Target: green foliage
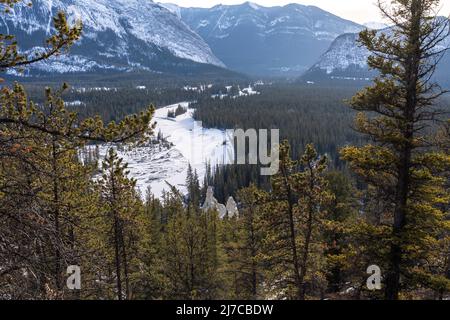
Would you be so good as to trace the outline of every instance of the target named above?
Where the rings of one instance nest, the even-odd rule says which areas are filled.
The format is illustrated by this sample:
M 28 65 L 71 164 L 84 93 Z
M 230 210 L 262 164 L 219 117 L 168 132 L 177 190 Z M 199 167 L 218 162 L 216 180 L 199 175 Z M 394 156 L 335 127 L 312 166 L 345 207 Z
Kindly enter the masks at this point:
M 0 97 L 0 296 L 9 299 L 265 299 L 382 298 L 381 293 L 365 290 L 366 268 L 374 264 L 380 266 L 385 277 L 385 298 L 445 298 L 450 290 L 450 248 L 448 215 L 450 211 L 450 122 L 443 123 L 437 100 L 443 93 L 429 79 L 440 53 L 432 50 L 430 45 L 440 42 L 442 24 L 431 15 L 437 1 L 427 0 L 394 1 L 390 11 L 383 7 L 383 12 L 397 25 L 391 36 L 367 31 L 361 32 L 361 42 L 373 52 L 368 64 L 381 72 L 374 85 L 363 90 L 351 100 L 352 109 L 357 110 L 356 127 L 366 141 L 351 133 L 345 126 L 354 111 L 341 110 L 339 101 L 349 93 L 345 90 L 304 87 L 264 87 L 260 96 L 236 99 L 213 100 L 176 91 L 146 91 L 139 95 L 132 89 L 85 93 L 89 108 L 80 114 L 66 107 L 62 96 L 73 98 L 80 94 L 64 85 L 57 91 L 46 89 L 44 97 L 33 103 L 24 87 L 18 84 L 2 87 Z M 158 97 L 159 101 L 171 101 L 181 96 L 198 97 L 196 116 L 208 126 L 252 128 L 284 128 L 282 136 L 291 139 L 280 146 L 280 172 L 271 178 L 261 178 L 257 166 L 207 168 L 202 187 L 197 172 L 189 165 L 186 183 L 188 193 L 186 197 L 173 187 L 157 200 L 149 189 L 144 198 L 136 189 L 136 182 L 129 177 L 128 167 L 114 150 L 123 143 L 133 145 L 144 142 L 153 134 L 153 106 L 134 116 L 126 116 L 127 111 L 138 111 L 142 102 Z M 47 51 L 34 58 L 20 56 L 13 36 L 0 36 L 0 69 L 23 66 L 63 52 L 80 36 L 81 26 L 69 27 L 63 13 L 54 18 L 56 34 L 47 41 Z M 223 203 L 231 194 L 236 196 L 239 212 L 220 219 L 216 210 L 203 210 L 200 205 L 207 186 L 216 185 L 216 196 Z M 79 265 L 82 270 L 82 291 L 70 291 L 65 288 L 65 273 L 67 265 Z M 337 158 L 337 147 L 350 143 L 340 152 L 360 180 L 354 181 Z M 108 142 L 111 148 L 99 167 L 98 151 L 93 143 Z M 7 10 L 18 0 L 0 0 Z M 206 90 L 205 96 L 224 89 L 216 86 Z M 99 101 L 117 103 L 107 111 Z M 342 171 L 328 170 L 329 160 L 325 154 L 330 155 L 334 168 Z M 121 109 L 129 98 L 129 109 Z M 185 111 L 178 107 L 173 116 Z M 104 124 L 104 119 L 117 120 Z M 371 142 L 356 147 L 362 141 Z
M 345 283 L 352 275 L 358 274 L 358 270 L 352 270 L 348 272 L 349 267 L 353 267 L 348 264 L 349 260 L 346 254 L 354 241 L 351 237 L 352 233 L 352 226 L 358 222 L 358 191 L 353 184 L 350 178 L 338 171 L 331 171 L 326 174 L 325 178 L 327 182 L 329 191 L 333 196 L 326 206 L 326 210 L 328 214 L 328 220 L 324 228 L 324 236 L 326 244 L 325 254 L 327 261 L 327 277 L 329 290 L 332 292 L 339 292 L 344 289 Z
M 171 299 L 216 299 L 220 297 L 221 282 L 218 273 L 220 265 L 219 262 L 218 241 L 217 237 L 219 225 L 218 213 L 211 211 L 196 211 L 180 212 L 170 219 L 167 226 L 167 233 L 165 237 L 163 249 L 163 257 L 165 266 L 164 271 L 164 275 L 167 280 L 167 286 L 164 298 Z
M 81 21 L 76 22 L 74 26 L 69 26 L 67 21 L 66 16 L 63 12 L 59 12 L 56 17 L 53 18 L 53 23 L 56 33 L 47 39 L 45 42 L 47 46 L 42 52 L 36 52 L 33 56 L 29 57 L 24 55 L 19 52 L 18 45 L 14 35 L 6 35 L 0 34 L 0 71 L 13 67 L 19 67 L 29 65 L 40 61 L 45 60 L 66 50 L 81 37 L 82 25 Z M 6 5 L 5 10 L 7 15 L 9 12 L 9 8 L 12 8 L 14 4 L 18 3 L 21 0 L 2 0 L 0 3 Z
M 264 240 L 265 252 L 265 258 L 270 266 L 267 279 L 270 290 L 277 298 L 305 299 L 309 295 L 315 295 L 326 287 L 324 251 L 325 245 L 323 235 L 323 230 L 327 217 L 325 210 L 325 205 L 330 199 L 325 180 L 323 175 L 327 165 L 327 158 L 318 156 L 312 145 L 307 146 L 304 154 L 299 161 L 295 161 L 290 158 L 290 147 L 285 141 L 280 148 L 280 171 L 272 180 L 272 191 L 268 200 L 264 207 L 264 219 L 267 236 Z
M 442 208 L 449 203 L 449 193 L 445 190 L 446 178 L 444 174 L 450 161 L 449 154 L 434 143 L 432 122 L 438 120 L 443 111 L 438 108 L 437 99 L 445 93 L 430 80 L 443 52 L 433 49 L 445 40 L 448 21 L 433 16 L 440 1 L 411 0 L 407 1 L 393 1 L 390 7 L 379 4 L 384 15 L 395 24 L 391 35 L 364 30 L 360 35 L 360 42 L 374 54 L 368 60 L 369 66 L 380 71 L 380 76 L 374 80 L 374 84 L 358 93 L 350 102 L 352 108 L 360 112 L 356 119 L 356 129 L 370 138 L 375 143 L 360 147 L 349 146 L 342 149 L 343 159 L 349 161 L 352 168 L 369 186 L 368 205 L 365 213 L 367 222 L 361 226 L 365 232 L 370 232 L 384 243 L 383 247 L 378 246 L 380 242 L 374 244 L 372 250 L 379 255 L 374 262 L 386 269 L 385 298 L 398 299 L 403 294 L 406 298 L 411 290 L 422 287 L 437 290 L 448 290 L 449 280 L 433 272 L 433 268 L 428 261 L 442 254 L 444 259 L 446 253 L 438 250 L 440 241 L 448 232 L 447 214 Z
M 232 299 L 260 299 L 264 297 L 263 287 L 264 275 L 264 267 L 262 259 L 262 248 L 264 235 L 264 231 L 262 223 L 262 205 L 265 201 L 267 195 L 253 186 L 240 190 L 238 194 L 238 199 L 241 205 L 240 211 L 238 216 L 227 216 L 223 222 L 223 228 L 224 232 L 222 237 L 223 245 L 226 255 L 226 262 L 227 278 L 229 285 L 229 294 Z

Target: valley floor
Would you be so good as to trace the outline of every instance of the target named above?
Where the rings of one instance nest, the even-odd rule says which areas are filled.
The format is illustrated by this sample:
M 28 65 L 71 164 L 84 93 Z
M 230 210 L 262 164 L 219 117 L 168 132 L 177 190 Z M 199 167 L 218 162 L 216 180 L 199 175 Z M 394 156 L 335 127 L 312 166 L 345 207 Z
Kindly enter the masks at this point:
M 182 193 L 187 192 L 185 183 L 187 175 L 188 165 L 191 164 L 193 170 L 197 171 L 200 181 L 203 181 L 206 171 L 207 162 L 213 166 L 228 163 L 228 159 L 233 159 L 233 151 L 230 143 L 225 143 L 227 138 L 224 130 L 203 128 L 201 124 L 193 119 L 193 109 L 189 108 L 189 102 L 182 102 L 157 109 L 154 118 L 156 123 L 155 136 L 159 133 L 169 142 L 169 146 L 149 144 L 129 150 L 118 147 L 118 154 L 129 166 L 130 176 L 137 180 L 137 186 L 144 197 L 150 187 L 152 194 L 159 199 L 164 192 L 170 190 L 169 184 L 175 187 Z M 179 105 L 188 109 L 186 113 L 175 118 L 168 118 L 168 112 L 176 109 Z M 100 150 L 101 159 L 105 156 L 111 145 L 101 145 Z

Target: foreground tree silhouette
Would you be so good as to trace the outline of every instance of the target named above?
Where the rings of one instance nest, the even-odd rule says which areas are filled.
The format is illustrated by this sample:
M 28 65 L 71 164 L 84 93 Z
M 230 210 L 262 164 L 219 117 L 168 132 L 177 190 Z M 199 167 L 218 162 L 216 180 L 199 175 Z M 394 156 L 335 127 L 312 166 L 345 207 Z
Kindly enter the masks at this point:
M 449 32 L 448 19 L 437 17 L 440 0 L 392 0 L 389 6 L 379 0 L 378 5 L 384 17 L 390 21 L 394 26 L 385 33 L 365 30 L 360 35 L 360 41 L 372 54 L 368 60 L 369 67 L 379 71 L 379 75 L 374 81 L 374 85 L 358 93 L 351 101 L 351 107 L 360 112 L 356 120 L 356 127 L 358 131 L 370 137 L 374 143 L 361 147 L 347 147 L 342 150 L 343 158 L 349 161 L 352 167 L 369 185 L 374 187 L 382 197 L 385 217 L 383 225 L 388 225 L 391 231 L 385 235 L 390 245 L 387 255 L 385 277 L 385 299 L 399 299 L 400 289 L 419 284 L 429 287 L 436 280 L 426 266 L 427 256 L 434 248 L 445 227 L 444 214 L 439 205 L 449 200 L 443 188 L 444 180 L 440 173 L 450 161 L 449 154 L 434 148 L 432 140 L 427 134 L 433 122 L 443 113 L 436 108 L 437 99 L 445 93 L 432 79 L 435 69 L 447 48 L 442 46 Z

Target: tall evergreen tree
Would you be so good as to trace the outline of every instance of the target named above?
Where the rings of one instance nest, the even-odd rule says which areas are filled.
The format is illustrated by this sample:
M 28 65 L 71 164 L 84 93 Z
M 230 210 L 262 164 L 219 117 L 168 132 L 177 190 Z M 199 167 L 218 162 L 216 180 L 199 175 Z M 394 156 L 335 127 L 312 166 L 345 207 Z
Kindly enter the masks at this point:
M 163 246 L 164 268 L 164 273 L 167 283 L 166 293 L 165 297 L 171 299 L 186 299 L 190 300 L 205 299 L 216 299 L 221 297 L 223 285 L 221 284 L 219 270 L 219 241 L 218 237 L 220 225 L 217 212 L 213 211 L 184 210 L 179 205 L 180 210 L 169 219 L 166 232 Z
M 379 0 L 378 5 L 384 16 L 394 25 L 389 33 L 365 30 L 360 35 L 360 41 L 372 54 L 368 60 L 369 66 L 379 71 L 379 75 L 374 81 L 374 85 L 358 93 L 351 102 L 351 107 L 360 112 L 356 121 L 357 130 L 370 138 L 375 143 L 360 147 L 347 147 L 342 150 L 343 158 L 351 163 L 352 167 L 380 196 L 385 217 L 383 223 L 391 228 L 389 236 L 389 250 L 385 272 L 385 299 L 398 299 L 402 290 L 419 284 L 426 285 L 433 281 L 433 275 L 425 270 L 424 262 L 427 258 L 427 253 L 438 239 L 444 228 L 444 214 L 438 206 L 444 201 L 448 201 L 442 186 L 444 181 L 436 172 L 442 170 L 449 160 L 449 154 L 432 148 L 426 130 L 440 113 L 436 106 L 436 101 L 444 93 L 432 80 L 433 73 L 445 49 L 438 49 L 448 34 L 448 20 L 434 16 L 439 4 L 439 0 L 393 0 L 389 6 Z
M 264 234 L 263 225 L 261 218 L 261 207 L 267 199 L 268 194 L 258 189 L 253 185 L 238 192 L 238 199 L 240 206 L 239 216 L 234 217 L 237 221 L 236 230 L 239 236 L 234 248 L 238 250 L 234 258 L 235 267 L 239 273 L 238 282 L 239 293 L 238 297 L 242 299 L 259 299 L 263 297 L 261 288 L 264 277 L 264 270 L 261 257 Z
M 45 101 L 39 105 L 29 101 L 28 96 L 23 86 L 16 84 L 11 87 L 3 86 L 0 92 L 0 232 L 0 262 L 2 269 L 0 282 L 9 283 L 2 293 L 13 298 L 64 298 L 62 275 L 67 265 L 76 263 L 87 256 L 83 235 L 87 226 L 95 204 L 91 179 L 95 169 L 90 165 L 84 164 L 79 158 L 79 151 L 91 142 L 136 142 L 145 141 L 152 132 L 151 120 L 153 113 L 152 107 L 139 115 L 128 117 L 119 123 L 104 124 L 100 117 L 84 118 L 66 108 L 60 94 L 69 86 L 64 85 L 61 91 L 47 90 Z M 4 72 L 11 68 L 21 68 L 65 52 L 81 35 L 81 22 L 69 27 L 64 13 L 59 13 L 53 20 L 56 33 L 48 39 L 46 49 L 31 57 L 18 52 L 18 43 L 13 35 L 0 35 L 0 70 Z M 12 8 L 17 0 L 1 0 L 1 4 Z
M 325 238 L 327 247 L 324 253 L 327 260 L 327 269 L 328 289 L 332 292 L 340 292 L 348 278 L 345 271 L 348 260 L 346 254 L 348 247 L 352 240 L 350 236 L 351 232 L 351 227 L 358 219 L 358 192 L 349 178 L 339 171 L 330 171 L 325 177 L 328 184 L 328 189 L 333 198 L 326 204 L 326 208 L 328 215 L 328 222 L 325 227 Z
M 194 207 L 195 208 L 200 206 L 201 194 L 201 188 L 198 175 L 196 170 L 193 170 L 191 165 L 190 164 L 188 165 L 186 181 L 187 191 L 188 201 L 189 205 Z
M 323 251 L 324 247 L 323 228 L 326 217 L 324 204 L 328 201 L 329 195 L 326 189 L 326 183 L 323 176 L 327 161 L 326 157 L 319 157 L 312 145 L 308 145 L 303 156 L 300 161 L 293 161 L 290 157 L 290 147 L 285 141 L 280 148 L 280 169 L 279 174 L 273 177 L 271 200 L 264 206 L 267 237 L 265 241 L 265 249 L 270 269 L 270 276 L 272 284 L 283 296 L 293 299 L 306 299 L 308 291 L 316 289 L 323 291 L 325 279 L 323 271 L 325 266 Z
M 118 300 L 127 299 L 131 299 L 130 272 L 130 265 L 133 258 L 132 253 L 134 249 L 136 232 L 140 207 L 140 201 L 136 193 L 134 180 L 128 178 L 127 164 L 124 164 L 122 159 L 118 157 L 116 151 L 111 147 L 102 165 L 103 172 L 101 179 L 98 181 L 100 189 L 102 206 L 104 207 L 105 217 L 105 231 L 106 242 L 111 244 L 111 250 L 115 268 L 116 291 Z

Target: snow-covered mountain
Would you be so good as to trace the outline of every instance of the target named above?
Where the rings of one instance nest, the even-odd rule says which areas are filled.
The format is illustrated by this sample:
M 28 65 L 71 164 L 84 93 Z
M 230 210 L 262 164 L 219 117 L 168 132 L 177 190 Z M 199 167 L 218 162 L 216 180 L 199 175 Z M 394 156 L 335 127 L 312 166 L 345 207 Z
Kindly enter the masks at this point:
M 367 60 L 370 54 L 370 52 L 365 48 L 360 46 L 357 41 L 359 36 L 358 33 L 348 33 L 340 36 L 334 40 L 330 47 L 306 73 L 301 77 L 304 79 L 314 81 L 320 80 L 339 79 L 369 80 L 373 77 L 374 73 L 368 70 Z
M 307 81 L 340 80 L 359 80 L 366 81 L 371 80 L 376 73 L 368 68 L 367 60 L 370 55 L 369 51 L 358 43 L 359 33 L 348 33 L 342 35 L 335 39 L 328 49 L 318 60 L 300 79 Z M 450 68 L 450 52 L 444 55 L 436 72 L 435 77 L 442 85 L 450 85 L 450 80 L 448 76 L 448 71 Z M 441 50 L 445 47 L 450 47 L 450 36 L 448 39 L 433 49 L 437 50 Z M 391 29 L 387 28 L 377 32 L 389 33 Z
M 52 31 L 52 17 L 61 10 L 67 13 L 71 22 L 81 18 L 84 27 L 82 39 L 71 49 L 71 54 L 35 66 L 40 72 L 80 72 L 106 70 L 125 71 L 135 69 L 162 71 L 173 68 L 184 67 L 194 64 L 208 64 L 220 67 L 225 67 L 223 63 L 213 54 L 210 48 L 199 35 L 193 31 L 174 14 L 167 9 L 149 0 L 33 0 L 31 8 L 26 5 L 27 1 L 15 5 L 11 13 L 1 15 L 0 26 L 0 33 L 14 34 L 18 36 L 19 43 L 23 45 L 20 49 L 26 51 L 38 50 L 43 47 L 44 40 Z
M 370 21 L 363 24 L 363 25 L 369 29 L 377 30 L 384 29 L 388 27 L 389 27 L 389 25 L 385 23 L 381 22 L 374 21 Z
M 255 74 L 272 74 L 276 73 L 287 74 L 298 74 L 305 71 L 329 46 L 335 38 L 344 33 L 361 31 L 363 26 L 336 16 L 317 7 L 291 4 L 285 6 L 265 7 L 249 2 L 238 5 L 218 5 L 212 8 L 183 8 L 170 4 L 165 6 L 177 15 L 206 41 L 212 49 L 214 54 L 218 57 L 230 68 L 238 71 Z

